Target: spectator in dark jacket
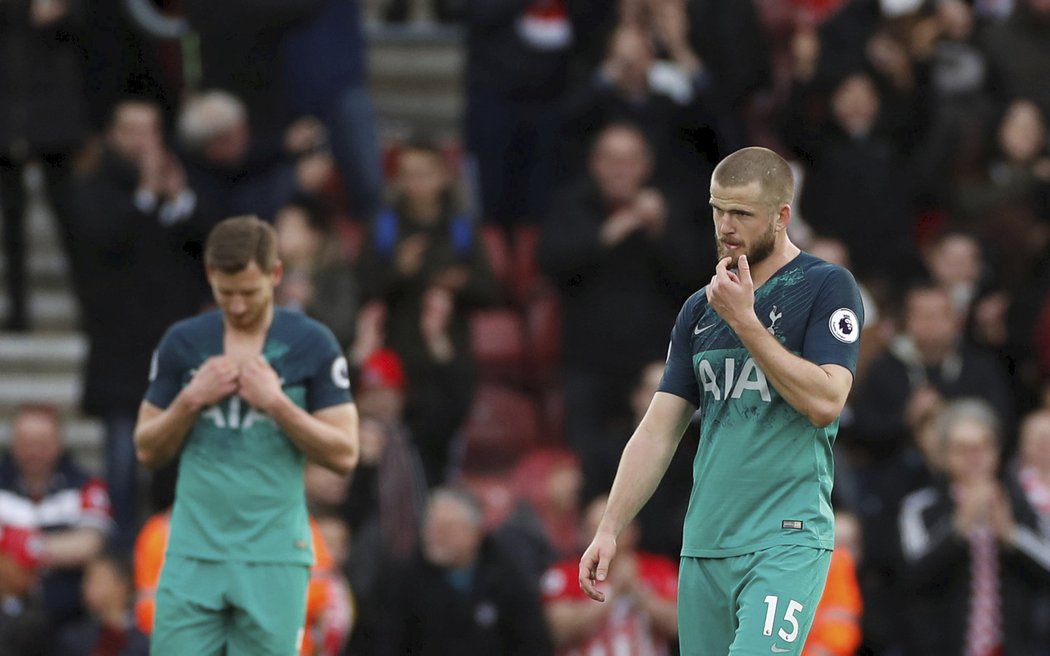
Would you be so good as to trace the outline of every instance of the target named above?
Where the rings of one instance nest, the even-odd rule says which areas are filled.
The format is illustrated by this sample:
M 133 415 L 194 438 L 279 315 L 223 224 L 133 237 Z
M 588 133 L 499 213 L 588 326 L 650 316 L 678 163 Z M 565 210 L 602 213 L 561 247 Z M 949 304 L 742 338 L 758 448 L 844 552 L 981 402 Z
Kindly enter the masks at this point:
M 1040 528 L 1035 514 L 1016 485 L 1005 485 L 997 475 L 1000 453 L 998 420 L 988 405 L 976 400 L 960 400 L 950 405 L 938 420 L 946 480 L 906 496 L 901 510 L 900 525 L 907 584 L 911 589 L 908 618 L 913 653 L 934 656 L 965 654 L 1032 654 L 1047 643 L 1048 636 L 1034 633 L 1034 600 L 1036 592 L 1050 584 L 1050 538 Z
M 508 226 L 522 221 L 535 222 L 543 216 L 557 182 L 554 174 L 560 121 L 559 100 L 565 88 L 569 49 L 574 35 L 564 0 L 467 0 L 465 15 L 467 26 L 465 136 L 467 149 L 474 159 L 481 200 L 482 219 Z
M 376 217 L 366 235 L 358 262 L 364 300 L 379 300 L 385 304 L 385 343 L 402 358 L 408 381 L 406 418 L 422 455 L 431 486 L 443 481 L 450 440 L 466 416 L 473 388 L 474 367 L 470 344 L 469 317 L 472 310 L 498 301 L 499 290 L 480 241 L 474 217 L 461 211 L 454 200 L 454 180 L 438 149 L 421 141 L 405 145 L 398 154 L 393 203 Z
M 487 656 L 546 656 L 553 652 L 540 605 L 536 581 L 526 581 L 516 565 L 484 535 L 481 503 L 467 491 L 439 487 L 431 493 L 424 522 L 421 551 L 418 557 L 389 581 L 385 590 L 387 598 L 383 613 L 387 627 L 377 656 L 410 654 L 420 656 L 483 654 Z
M 539 264 L 559 290 L 563 319 L 563 382 L 565 389 L 566 437 L 585 462 L 601 456 L 603 437 L 618 427 L 627 434 L 632 419 L 627 397 L 643 364 L 665 356 L 668 332 L 682 301 L 715 266 L 713 231 L 701 227 L 679 198 L 665 193 L 651 177 L 653 162 L 649 146 L 640 129 L 624 124 L 611 124 L 600 133 L 590 155 L 588 175 L 563 191 L 544 225 L 539 252 Z
M 200 310 L 209 294 L 200 270 L 200 254 L 210 218 L 187 182 L 178 159 L 164 147 L 160 111 L 152 102 L 127 99 L 116 106 L 106 133 L 105 151 L 97 168 L 76 181 L 76 217 L 73 230 L 85 273 L 83 323 L 89 344 L 81 403 L 83 411 L 102 420 L 105 428 L 105 465 L 118 527 L 118 544 L 130 548 L 137 529 L 137 467 L 132 436 L 137 411 L 148 380 L 151 352 L 168 325 L 175 320 Z
M 54 0 L 50 2 L 27 0 L 0 1 L 0 207 L 3 217 L 2 231 L 9 305 L 3 329 L 21 331 L 29 329 L 25 268 L 27 245 L 24 223 L 28 197 L 23 185 L 23 170 L 30 161 L 41 161 L 47 193 L 59 226 L 59 233 L 72 264 L 74 286 L 78 281 L 78 269 L 70 233 L 71 209 L 68 184 L 72 166 L 71 157 L 87 133 L 87 115 L 77 34 L 82 26 L 83 3 L 79 0 Z

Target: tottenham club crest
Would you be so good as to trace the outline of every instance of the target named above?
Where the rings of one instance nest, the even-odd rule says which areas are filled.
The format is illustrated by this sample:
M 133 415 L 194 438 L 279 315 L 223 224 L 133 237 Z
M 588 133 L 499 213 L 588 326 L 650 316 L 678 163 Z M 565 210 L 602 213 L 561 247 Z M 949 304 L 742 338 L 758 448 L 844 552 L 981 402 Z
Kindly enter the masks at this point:
M 830 331 L 835 338 L 844 343 L 852 343 L 856 342 L 860 335 L 860 326 L 856 315 L 850 308 L 839 308 L 832 313 L 829 322 L 829 327 Z

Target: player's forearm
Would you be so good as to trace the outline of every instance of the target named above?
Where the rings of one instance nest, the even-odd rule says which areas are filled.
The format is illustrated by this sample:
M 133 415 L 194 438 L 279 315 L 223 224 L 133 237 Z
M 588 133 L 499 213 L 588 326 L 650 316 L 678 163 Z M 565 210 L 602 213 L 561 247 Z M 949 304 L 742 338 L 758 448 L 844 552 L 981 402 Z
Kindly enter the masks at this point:
M 347 474 L 356 466 L 359 454 L 356 407 L 352 404 L 347 404 L 329 412 L 333 419 L 325 421 L 296 405 L 288 396 L 284 396 L 265 410 L 308 459 L 337 473 Z
M 839 416 L 845 403 L 849 388 L 842 390 L 823 368 L 788 351 L 756 318 L 753 322 L 749 321 L 744 325 L 733 328 L 767 379 L 788 403 L 818 427 L 824 427 L 831 423 Z
M 193 401 L 184 389 L 164 411 L 151 407 L 154 411 L 141 410 L 135 430 L 134 439 L 138 459 L 145 467 L 156 468 L 164 466 L 177 454 L 199 414 L 201 406 Z

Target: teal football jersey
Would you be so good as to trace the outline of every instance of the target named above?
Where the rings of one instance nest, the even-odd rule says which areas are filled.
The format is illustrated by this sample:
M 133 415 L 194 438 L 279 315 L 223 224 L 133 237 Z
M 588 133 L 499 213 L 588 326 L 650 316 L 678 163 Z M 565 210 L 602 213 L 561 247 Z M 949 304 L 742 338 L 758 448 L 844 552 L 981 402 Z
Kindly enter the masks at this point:
M 674 326 L 666 369 L 659 390 L 683 397 L 700 409 L 700 443 L 694 462 L 694 481 L 685 522 L 682 556 L 719 557 L 740 555 L 776 545 L 795 545 L 831 549 L 834 545 L 831 493 L 834 474 L 832 448 L 839 420 L 823 428 L 816 427 L 781 396 L 728 325 L 707 302 L 705 288 L 686 301 Z M 863 313 L 859 290 L 850 272 L 803 252 L 777 272 L 755 292 L 755 312 L 770 332 L 789 351 L 819 365 L 834 363 L 855 371 Z
M 233 395 L 202 411 L 190 431 L 181 450 L 168 553 L 205 560 L 311 564 L 313 556 L 303 485 L 305 457 L 272 419 Z M 280 377 L 283 390 L 297 405 L 311 412 L 351 401 L 348 366 L 333 335 L 326 327 L 299 313 L 277 308 L 261 352 Z M 166 409 L 207 358 L 223 353 L 223 319 L 218 310 L 176 323 L 163 337 L 154 355 L 146 401 Z

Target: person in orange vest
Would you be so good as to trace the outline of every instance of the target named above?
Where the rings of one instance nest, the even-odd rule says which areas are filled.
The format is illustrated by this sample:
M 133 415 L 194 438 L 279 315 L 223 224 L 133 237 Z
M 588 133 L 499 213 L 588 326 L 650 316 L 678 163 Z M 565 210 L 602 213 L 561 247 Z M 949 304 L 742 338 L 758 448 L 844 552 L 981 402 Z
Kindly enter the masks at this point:
M 863 609 L 863 603 L 856 573 L 856 561 L 859 555 L 860 533 L 859 523 L 854 515 L 844 512 L 836 512 L 836 542 L 825 587 L 802 656 L 852 656 L 861 644 L 862 638 L 861 621 Z
M 315 563 L 312 568 L 307 594 L 307 607 L 306 630 L 301 643 L 300 656 L 336 656 L 341 653 L 353 626 L 354 610 L 351 591 L 345 579 L 335 566 L 315 518 L 311 517 L 310 522 L 315 553 Z M 156 588 L 162 567 L 169 534 L 171 511 L 167 509 L 150 517 L 141 529 L 134 546 L 135 621 L 141 631 L 149 636 L 153 627 Z

